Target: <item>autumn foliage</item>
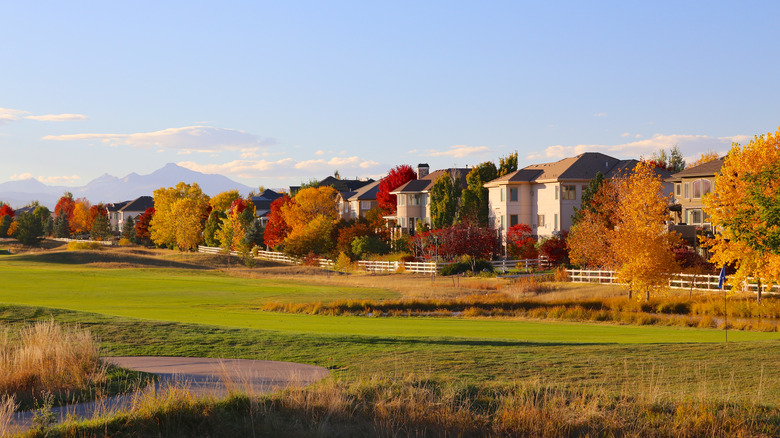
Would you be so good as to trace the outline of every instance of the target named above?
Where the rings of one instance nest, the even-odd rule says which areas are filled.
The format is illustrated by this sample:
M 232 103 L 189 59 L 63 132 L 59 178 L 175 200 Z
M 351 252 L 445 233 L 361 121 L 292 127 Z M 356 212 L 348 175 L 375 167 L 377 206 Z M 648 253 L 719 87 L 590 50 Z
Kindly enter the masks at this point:
M 409 181 L 417 179 L 416 174 L 410 165 L 399 165 L 389 171 L 388 175 L 379 182 L 377 196 L 377 202 L 380 209 L 387 214 L 395 214 L 397 207 L 397 199 L 396 195 L 390 195 L 391 192 Z
M 744 147 L 735 144 L 729 152 L 715 181 L 715 190 L 704 197 L 704 203 L 714 225 L 722 227 L 722 232 L 706 242 L 714 253 L 712 260 L 719 266 L 725 264 L 732 266 L 737 270 L 730 280 L 733 287 L 738 288 L 747 277 L 757 278 L 767 286 L 780 283 L 780 179 L 776 178 L 780 171 L 780 129 L 775 133 L 756 137 Z
M 64 210 L 68 221 L 71 221 L 75 207 L 76 202 L 75 201 L 70 193 L 67 193 L 59 199 L 55 207 L 55 215 L 59 216 Z
M 281 212 L 282 207 L 291 203 L 292 199 L 287 194 L 273 201 L 270 206 L 269 218 L 266 227 L 264 237 L 264 242 L 267 246 L 272 248 L 281 244 L 287 236 L 290 231 L 290 227 L 286 222 L 284 217 Z
M 417 256 L 426 259 L 434 259 L 438 253 L 439 259 L 448 260 L 454 260 L 467 255 L 472 263 L 479 259 L 489 260 L 500 251 L 499 240 L 495 230 L 470 223 L 459 223 L 454 226 L 418 233 L 411 239 L 412 248 Z
M 518 224 L 511 227 L 507 231 L 507 248 L 508 256 L 512 259 L 535 259 L 538 255 L 535 245 L 536 245 L 536 240 L 529 225 L 525 224 Z
M 5 204 L 3 204 L 0 208 L 0 219 L 5 216 L 9 216 L 12 220 L 14 218 L 15 212 L 9 205 Z
M 149 225 L 155 212 L 154 207 L 148 207 L 142 215 L 139 216 L 135 224 L 136 236 L 139 242 L 146 243 L 151 243 L 151 237 L 149 229 Z

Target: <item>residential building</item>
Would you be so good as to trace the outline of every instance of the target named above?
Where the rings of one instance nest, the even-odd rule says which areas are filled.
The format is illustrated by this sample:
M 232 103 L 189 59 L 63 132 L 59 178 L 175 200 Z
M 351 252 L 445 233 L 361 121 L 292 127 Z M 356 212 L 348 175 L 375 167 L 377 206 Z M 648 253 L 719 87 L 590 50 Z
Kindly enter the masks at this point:
M 127 201 L 118 204 L 125 204 L 114 212 L 113 212 L 116 222 L 116 228 L 111 217 L 112 213 L 109 207 L 109 218 L 111 223 L 112 231 L 122 232 L 124 224 L 128 217 L 133 217 L 134 221 L 137 221 L 138 217 L 142 215 L 149 208 L 154 206 L 154 200 L 152 196 L 142 196 L 131 201 Z
M 318 187 L 327 186 L 331 186 L 339 192 L 353 192 L 366 185 L 375 181 L 369 178 L 363 179 L 342 179 L 330 176 L 318 182 Z M 293 196 L 300 190 L 301 186 L 290 186 L 290 196 Z
M 397 196 L 397 210 L 395 216 L 386 216 L 387 220 L 394 221 L 397 226 L 404 230 L 413 234 L 417 224 L 421 222 L 430 225 L 430 199 L 429 192 L 436 179 L 445 174 L 449 175 L 461 189 L 467 187 L 466 178 L 471 168 L 454 168 L 439 170 L 429 173 L 428 164 L 420 163 L 417 170 L 418 179 L 410 181 L 390 192 Z
M 635 160 L 621 160 L 601 153 L 589 152 L 554 162 L 531 165 L 483 184 L 489 191 L 489 219 L 493 227 L 500 230 L 503 236 L 510 227 L 520 223 L 528 224 L 534 234 L 540 236 L 550 236 L 557 231 L 567 231 L 571 228 L 574 211 L 580 206 L 583 191 L 599 171 L 608 179 L 632 171 L 639 161 Z M 665 181 L 672 174 L 662 169 L 656 169 L 657 174 Z M 664 189 L 667 194 L 672 192 L 672 184 L 665 182 Z
M 704 227 L 711 227 L 710 218 L 704 208 L 703 199 L 705 195 L 713 190 L 715 186 L 715 179 L 724 163 L 725 157 L 686 169 L 671 176 L 667 181 L 674 184 L 674 198 L 675 204 L 671 208 L 674 223 Z
M 107 208 L 110 225 L 110 229 L 115 232 L 121 232 L 120 222 L 123 222 L 122 214 L 120 210 L 129 203 L 132 201 L 126 201 L 115 203 L 111 203 L 107 204 Z
M 365 217 L 366 212 L 377 206 L 377 196 L 379 181 L 374 181 L 361 187 L 354 191 L 340 192 L 337 198 L 339 205 L 339 211 L 341 218 L 347 220 Z
M 283 194 L 269 189 L 267 189 L 258 196 L 251 197 L 251 202 L 255 205 L 256 211 L 255 215 L 260 221 L 263 226 L 268 222 L 268 216 L 270 212 L 270 206 L 273 201 L 283 196 Z

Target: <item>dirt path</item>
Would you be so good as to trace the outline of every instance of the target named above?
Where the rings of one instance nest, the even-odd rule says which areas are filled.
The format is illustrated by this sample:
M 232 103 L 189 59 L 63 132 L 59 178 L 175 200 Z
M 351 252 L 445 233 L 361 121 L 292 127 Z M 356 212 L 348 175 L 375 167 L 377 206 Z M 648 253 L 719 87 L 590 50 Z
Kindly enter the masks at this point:
M 103 359 L 124 368 L 151 373 L 159 375 L 158 388 L 164 388 L 171 385 L 184 387 L 195 395 L 220 397 L 228 394 L 229 390 L 238 390 L 253 393 L 265 393 L 289 387 L 304 386 L 322 379 L 329 373 L 327 369 L 311 365 L 284 362 L 240 359 L 226 359 L 171 357 L 108 357 Z M 88 403 L 58 407 L 52 410 L 58 421 L 64 421 L 69 415 L 84 418 L 92 418 L 95 413 L 107 413 L 132 407 L 133 395 L 124 395 Z M 26 411 L 15 414 L 15 426 L 22 431 L 33 425 L 34 411 Z

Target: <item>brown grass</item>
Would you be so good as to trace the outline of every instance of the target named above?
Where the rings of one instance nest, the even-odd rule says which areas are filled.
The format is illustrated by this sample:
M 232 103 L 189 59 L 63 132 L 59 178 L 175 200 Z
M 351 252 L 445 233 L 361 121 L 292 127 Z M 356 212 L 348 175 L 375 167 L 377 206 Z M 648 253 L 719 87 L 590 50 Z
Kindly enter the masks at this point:
M 313 387 L 288 389 L 276 394 L 261 396 L 234 394 L 223 400 L 199 399 L 181 388 L 144 392 L 132 409 L 114 416 L 100 418 L 81 424 L 66 424 L 53 431 L 36 431 L 29 436 L 94 437 L 101 436 L 201 436 L 224 437 L 247 436 L 518 436 L 551 437 L 568 436 L 731 437 L 770 437 L 780 435 L 780 409 L 750 402 L 731 403 L 707 402 L 707 394 L 693 398 L 677 398 L 662 390 L 655 382 L 664 376 L 655 370 L 650 371 L 624 395 L 607 395 L 597 387 L 573 389 L 551 383 L 532 382 L 482 387 L 454 383 L 444 384 L 426 377 L 410 376 L 400 379 L 378 377 L 352 381 L 331 379 Z
M 93 338 L 88 330 L 64 327 L 52 321 L 37 323 L 22 329 L 19 333 L 12 333 L 6 329 L 0 332 L 0 393 L 13 395 L 21 403 L 28 402 L 42 392 L 59 393 L 86 389 L 106 379 L 106 368 L 99 359 L 98 344 Z

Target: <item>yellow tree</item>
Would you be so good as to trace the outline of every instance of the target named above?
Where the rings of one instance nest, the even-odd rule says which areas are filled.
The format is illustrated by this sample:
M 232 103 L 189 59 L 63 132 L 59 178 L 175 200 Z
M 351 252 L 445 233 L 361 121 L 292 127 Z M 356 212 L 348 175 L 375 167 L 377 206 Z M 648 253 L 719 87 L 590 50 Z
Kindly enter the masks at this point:
M 227 217 L 222 219 L 222 223 L 220 228 L 217 232 L 217 238 L 222 243 L 222 247 L 228 250 L 248 250 L 247 246 L 244 241 L 246 230 L 250 223 L 255 219 L 256 207 L 250 200 L 237 199 L 232 202 Z
M 615 180 L 618 197 L 615 212 L 615 227 L 611 234 L 611 248 L 618 268 L 618 280 L 629 286 L 629 297 L 633 291 L 645 291 L 645 299 L 649 299 L 651 290 L 667 287 L 670 276 L 679 270 L 679 265 L 673 255 L 673 248 L 680 246 L 680 236 L 675 232 L 667 233 L 664 229 L 664 223 L 668 216 L 667 209 L 670 196 L 664 195 L 662 182 L 654 171 L 654 167 L 649 162 L 640 162 L 630 174 Z
M 211 206 L 213 211 L 226 212 L 231 206 L 234 201 L 240 199 L 240 195 L 238 190 L 230 190 L 218 194 L 211 198 L 209 202 Z
M 725 159 L 720 174 L 716 176 L 714 191 L 704 198 L 704 203 L 714 225 L 720 227 L 721 233 L 706 241 L 713 253 L 712 262 L 733 265 L 737 270 L 730 280 L 732 287 L 737 288 L 750 276 L 769 286 L 780 283 L 780 181 L 777 177 L 780 172 L 780 129 L 775 133 L 756 137 L 744 147 L 734 144 Z M 760 286 L 757 300 L 761 300 Z
M 163 188 L 154 191 L 154 202 L 155 212 L 150 222 L 150 235 L 153 242 L 160 246 L 177 247 L 182 250 L 195 248 L 202 240 L 203 225 L 208 207 L 209 198 L 201 190 L 197 183 L 187 184 L 180 182 L 175 187 Z
M 330 232 L 339 219 L 338 206 L 336 199 L 338 192 L 330 186 L 324 186 L 315 188 L 307 188 L 299 191 L 290 203 L 282 205 L 280 211 L 284 220 L 290 228 L 290 231 L 285 239 L 284 244 L 287 251 L 296 255 L 304 255 L 310 252 L 322 254 L 332 249 L 333 241 Z
M 716 160 L 720 157 L 715 151 L 709 151 L 701 154 L 699 158 L 686 166 L 686 168 L 690 168 Z

